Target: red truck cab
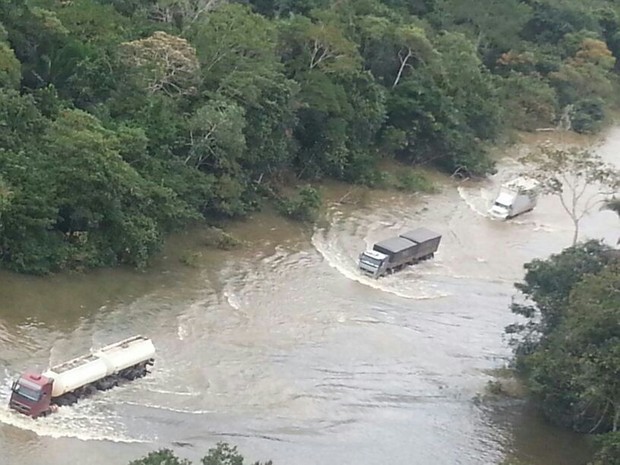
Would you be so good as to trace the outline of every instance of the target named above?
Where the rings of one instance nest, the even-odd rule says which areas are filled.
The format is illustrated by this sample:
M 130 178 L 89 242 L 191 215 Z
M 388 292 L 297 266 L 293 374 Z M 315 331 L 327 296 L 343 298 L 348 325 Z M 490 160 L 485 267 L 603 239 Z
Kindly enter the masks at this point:
M 53 379 L 41 375 L 37 373 L 25 372 L 18 380 L 13 383 L 11 390 L 12 392 L 9 403 L 9 407 L 23 414 L 36 418 L 39 416 L 48 414 L 51 410 L 50 404 L 53 384 Z

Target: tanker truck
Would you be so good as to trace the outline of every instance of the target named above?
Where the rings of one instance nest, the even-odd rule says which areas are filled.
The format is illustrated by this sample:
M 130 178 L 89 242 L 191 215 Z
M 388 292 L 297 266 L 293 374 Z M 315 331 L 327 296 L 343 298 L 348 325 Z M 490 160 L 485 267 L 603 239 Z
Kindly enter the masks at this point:
M 108 390 L 124 382 L 144 376 L 148 373 L 148 367 L 154 363 L 155 349 L 150 339 L 138 335 L 105 347 L 91 353 L 52 367 L 41 373 L 30 371 L 25 372 L 12 384 L 9 408 L 33 418 L 44 416 L 56 411 L 59 406 L 69 405 L 100 390 Z

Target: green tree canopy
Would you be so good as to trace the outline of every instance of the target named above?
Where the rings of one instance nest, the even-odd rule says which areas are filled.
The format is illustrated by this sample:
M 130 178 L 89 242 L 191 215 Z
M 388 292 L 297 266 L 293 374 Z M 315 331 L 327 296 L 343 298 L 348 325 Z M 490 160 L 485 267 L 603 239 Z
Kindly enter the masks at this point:
M 509 326 L 506 331 L 519 337 L 514 339 L 517 367 L 523 375 L 532 394 L 547 417 L 553 422 L 585 433 L 618 431 L 620 422 L 620 262 L 611 249 L 593 240 L 570 248 L 545 260 L 536 260 L 526 265 L 525 282 L 515 285 L 532 303 L 511 305 L 513 312 L 524 318 L 526 322 Z
M 169 229 L 199 218 L 242 215 L 275 198 L 283 179 L 295 183 L 330 177 L 374 186 L 385 181 L 379 168 L 384 158 L 392 158 L 409 165 L 427 165 L 464 176 L 483 176 L 495 169 L 487 148 L 511 129 L 531 130 L 571 120 L 573 130 L 592 133 L 600 128 L 616 92 L 620 33 L 619 9 L 611 0 L 488 1 L 484 0 L 71 0 L 6 0 L 0 3 L 0 146 L 3 171 L 2 219 L 3 265 L 26 271 L 95 266 L 120 262 L 143 264 Z M 75 191 L 67 190 L 54 176 L 62 175 L 56 161 L 74 169 Z M 93 173 L 86 170 L 68 142 L 74 135 L 85 155 L 93 156 Z M 92 177 L 104 179 L 100 193 L 88 193 L 83 187 Z M 106 238 L 115 236 L 131 238 L 132 245 L 110 245 Z M 71 228 L 80 230 L 82 243 L 66 235 Z M 28 232 L 19 241 L 17 218 Z M 88 114 L 97 122 L 85 126 Z

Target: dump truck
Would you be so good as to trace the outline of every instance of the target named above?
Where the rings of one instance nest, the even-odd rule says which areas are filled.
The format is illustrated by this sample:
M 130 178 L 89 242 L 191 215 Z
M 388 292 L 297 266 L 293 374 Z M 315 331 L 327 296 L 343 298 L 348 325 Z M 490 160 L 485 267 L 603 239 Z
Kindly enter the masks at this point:
M 108 390 L 120 384 L 147 375 L 149 366 L 154 364 L 155 349 L 151 339 L 137 335 L 50 368 L 40 373 L 33 371 L 26 371 L 12 384 L 9 408 L 34 418 L 47 415 L 56 411 L 58 407 L 73 404 L 82 398 L 93 394 L 98 391 Z
M 376 243 L 371 250 L 363 252 L 359 257 L 359 267 L 361 271 L 376 278 L 401 269 L 406 266 L 428 259 L 433 258 L 434 254 L 437 250 L 441 239 L 441 235 L 425 228 L 419 228 Z
M 524 177 L 519 177 L 507 183 L 502 186 L 496 199 L 489 210 L 489 214 L 495 218 L 504 220 L 509 219 L 532 210 L 536 206 L 540 187 L 538 181 Z

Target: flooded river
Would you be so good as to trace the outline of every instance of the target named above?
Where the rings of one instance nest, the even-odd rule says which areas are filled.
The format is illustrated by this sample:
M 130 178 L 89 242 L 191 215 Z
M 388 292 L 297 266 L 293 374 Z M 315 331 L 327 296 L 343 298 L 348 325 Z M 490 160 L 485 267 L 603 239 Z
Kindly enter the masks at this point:
M 495 370 L 506 365 L 510 353 L 502 329 L 515 320 L 508 310 L 515 282 L 523 277 L 522 263 L 559 251 L 572 241 L 571 223 L 554 198 L 543 198 L 534 211 L 507 223 L 489 220 L 484 213 L 500 185 L 522 169 L 514 160 L 504 158 L 495 177 L 478 184 L 442 180 L 440 193 L 418 196 L 373 191 L 364 204 L 329 203 L 326 219 L 313 231 L 265 212 L 231 228 L 247 245 L 232 252 L 208 251 L 200 246 L 200 233 L 183 234 L 171 240 L 165 253 L 147 273 L 110 269 L 89 274 L 38 278 L 0 274 L 0 465 L 68 464 L 123 465 L 153 449 L 170 447 L 183 457 L 196 460 L 218 441 L 234 443 L 249 460 L 274 460 L 275 465 L 405 464 L 468 465 L 498 464 L 506 457 L 522 458 L 533 465 L 582 465 L 587 456 L 588 445 L 579 437 L 545 425 L 535 413 L 518 401 L 485 402 L 479 400 Z M 152 337 L 158 352 L 152 375 L 96 396 L 37 421 L 12 413 L 6 408 L 11 380 L 27 367 L 42 368 L 137 333 Z M 444 235 L 436 258 L 377 281 L 361 276 L 356 269 L 357 254 L 375 241 L 418 225 L 439 231 Z M 615 243 L 619 233 L 618 217 L 609 211 L 595 212 L 583 221 L 582 235 Z M 609 161 L 620 163 L 620 128 L 610 131 L 601 151 Z M 196 267 L 181 266 L 179 255 L 195 253 Z M 347 187 L 330 187 L 328 197 L 342 199 Z

